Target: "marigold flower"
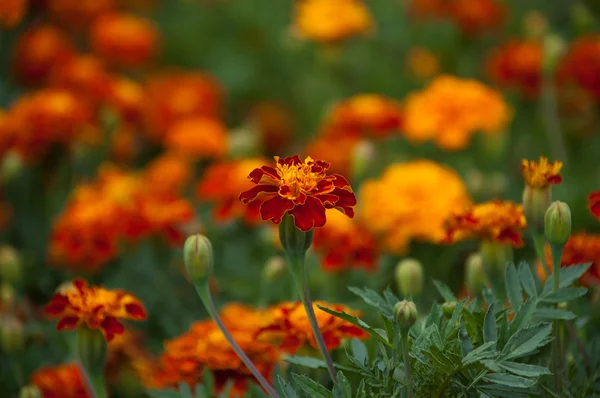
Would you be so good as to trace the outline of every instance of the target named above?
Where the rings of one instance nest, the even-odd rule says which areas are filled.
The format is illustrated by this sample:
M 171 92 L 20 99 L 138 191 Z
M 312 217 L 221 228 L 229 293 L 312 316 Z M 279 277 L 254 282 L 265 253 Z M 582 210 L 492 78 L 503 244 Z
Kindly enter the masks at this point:
M 504 202 L 497 200 L 475 205 L 454 213 L 447 220 L 445 224 L 446 237 L 444 241 L 450 243 L 454 243 L 462 240 L 476 238 L 519 247 L 523 246 L 522 232 L 527 226 L 522 206 L 509 201 Z
M 79 95 L 87 98 L 94 103 L 99 103 L 105 98 L 111 79 L 102 61 L 94 56 L 88 55 L 73 56 L 66 62 L 55 66 L 52 71 L 48 80 L 50 85 L 63 89 L 67 89 Z
M 74 49 L 72 44 L 66 34 L 51 25 L 39 25 L 34 27 L 30 28 L 21 35 L 15 45 L 13 57 L 13 70 L 17 77 L 23 84 L 34 85 L 42 83 L 48 76 L 52 69 L 57 66 L 63 64 L 74 55 Z
M 542 44 L 536 41 L 511 40 L 506 43 L 494 51 L 489 57 L 486 65 L 488 74 L 495 83 L 502 87 L 518 89 L 525 98 L 534 98 L 539 95 L 542 79 L 542 69 L 544 57 Z
M 333 272 L 355 268 L 363 268 L 372 272 L 376 270 L 378 254 L 374 237 L 370 233 L 358 220 L 350 219 L 340 212 L 332 209 L 327 211 L 327 224 L 322 228 L 317 229 L 314 234 L 313 249 L 322 256 L 321 265 L 324 270 Z
M 573 42 L 570 46 L 567 53 L 562 60 L 558 68 L 558 76 L 561 83 L 569 80 L 573 81 L 593 94 L 596 99 L 600 99 L 600 34 L 581 36 Z
M 459 150 L 465 148 L 470 141 L 472 135 L 478 132 L 483 132 L 487 134 L 497 134 L 503 131 L 512 118 L 512 112 L 500 93 L 475 80 L 463 79 L 445 75 L 438 77 L 426 88 L 407 97 L 405 107 L 404 135 L 412 142 L 419 143 L 432 139 L 440 147 L 447 150 Z
M 43 398 L 85 398 L 92 397 L 92 394 L 87 390 L 83 375 L 79 365 L 75 363 L 69 363 L 56 366 L 40 368 L 31 375 L 31 382 L 40 390 Z
M 119 0 L 44 0 L 47 10 L 51 17 L 63 26 L 71 28 L 87 28 L 92 21 L 97 17 L 108 12 L 115 10 Z
M 258 341 L 270 341 L 277 342 L 280 350 L 295 355 L 306 343 L 315 348 L 318 347 L 311 328 L 307 315 L 301 302 L 288 302 L 279 304 L 268 309 L 270 317 L 266 324 L 257 332 Z M 352 310 L 342 304 L 331 304 L 320 301 L 314 301 L 313 307 L 319 326 L 327 347 L 329 351 L 339 347 L 343 338 L 355 338 L 364 339 L 369 336 L 365 331 L 318 308 L 316 304 L 340 312 L 342 311 L 354 316 L 360 316 L 361 312 Z
M 93 51 L 110 63 L 125 67 L 139 67 L 146 64 L 154 57 L 157 52 L 159 33 L 151 21 L 131 14 L 118 13 L 104 15 L 95 20 L 91 27 L 90 40 Z
M 590 194 L 588 198 L 588 207 L 592 214 L 600 220 L 600 191 L 595 191 Z
M 73 288 L 61 293 L 56 293 L 46 307 L 44 312 L 51 318 L 60 318 L 56 330 L 74 330 L 80 325 L 84 324 L 93 329 L 99 329 L 109 342 L 116 335 L 124 332 L 124 326 L 118 319 L 145 320 L 147 316 L 143 304 L 134 296 L 121 290 L 108 290 L 102 287 L 90 286 L 83 279 L 74 279 Z
M 548 162 L 547 157 L 540 156 L 539 162 L 526 160 L 522 160 L 521 167 L 521 171 L 526 182 L 529 187 L 537 189 L 544 189 L 551 185 L 562 183 L 562 178 L 560 174 L 560 171 L 563 165 L 561 161 Z
M 120 77 L 118 78 L 113 78 L 109 84 L 106 100 L 106 104 L 116 111 L 123 120 L 128 123 L 137 124 L 141 122 L 142 118 L 144 101 L 145 101 L 145 93 L 143 87 L 138 83 L 128 78 Z
M 316 227 L 322 227 L 326 221 L 326 208 L 337 208 L 351 218 L 355 215 L 353 208 L 356 203 L 356 198 L 347 180 L 339 174 L 326 175 L 330 164 L 320 160 L 314 160 L 308 156 L 303 162 L 298 155 L 291 157 L 282 158 L 275 156 L 276 168 L 269 166 L 263 166 L 252 171 L 249 175 L 250 179 L 256 186 L 240 194 L 239 198 L 245 205 L 258 200 L 262 201 L 260 208 L 260 213 L 263 220 L 268 220 L 276 224 L 280 223 L 284 214 L 288 213 L 294 217 L 295 226 L 302 231 L 306 232 Z
M 304 152 L 312 154 L 315 158 L 328 159 L 330 165 L 330 169 L 335 172 L 344 175 L 351 175 L 354 158 L 355 150 L 361 141 L 360 137 L 353 134 L 347 134 L 343 132 L 335 133 L 330 132 L 323 135 L 318 136 L 308 144 Z
M 365 5 L 359 0 L 302 0 L 296 3 L 295 16 L 295 27 L 300 35 L 314 41 L 329 43 L 334 43 L 365 32 L 369 30 L 373 24 L 371 16 Z
M 144 181 L 148 184 L 149 188 L 156 191 L 170 194 L 180 192 L 189 181 L 192 175 L 192 171 L 191 164 L 186 160 L 180 156 L 170 153 L 166 153 L 151 161 L 146 168 L 144 174 Z
M 213 217 L 219 222 L 223 222 L 228 221 L 234 218 L 243 218 L 247 223 L 254 224 L 261 220 L 259 211 L 261 202 L 257 200 L 245 206 L 238 200 L 239 193 L 252 188 L 253 184 L 248 178 L 249 173 L 255 169 L 259 168 L 264 164 L 264 160 L 259 158 L 252 158 L 240 160 L 217 163 L 209 166 L 205 171 L 196 187 L 196 196 L 202 200 L 210 201 L 215 203 L 213 210 Z
M 427 79 L 437 74 L 440 68 L 440 65 L 437 57 L 428 49 L 423 47 L 415 47 L 410 49 L 406 57 L 406 63 L 409 70 L 413 75 L 420 79 Z
M 224 156 L 227 152 L 228 140 L 227 129 L 220 121 L 202 116 L 195 116 L 183 119 L 177 122 L 169 129 L 165 138 L 165 145 L 169 150 L 193 159 L 218 158 Z
M 145 112 L 144 110 L 146 128 L 153 139 L 161 139 L 175 122 L 185 117 L 192 116 L 203 116 L 217 118 L 221 110 L 222 96 L 222 89 L 213 78 L 205 74 L 189 72 L 171 72 L 152 77 L 146 84 Z
M 418 160 L 410 162 L 390 165 L 379 178 L 365 181 L 360 192 L 361 202 L 360 213 L 363 220 L 370 220 L 363 225 L 382 240 L 387 249 L 394 253 L 403 254 L 412 240 L 431 242 L 437 242 L 445 236 L 443 224 L 454 209 L 466 207 L 470 202 L 466 187 L 458 174 L 453 170 L 429 160 Z
M 4 28 L 9 29 L 14 27 L 20 23 L 24 16 L 27 10 L 28 4 L 28 0 L 4 0 L 0 5 L 0 28 Z

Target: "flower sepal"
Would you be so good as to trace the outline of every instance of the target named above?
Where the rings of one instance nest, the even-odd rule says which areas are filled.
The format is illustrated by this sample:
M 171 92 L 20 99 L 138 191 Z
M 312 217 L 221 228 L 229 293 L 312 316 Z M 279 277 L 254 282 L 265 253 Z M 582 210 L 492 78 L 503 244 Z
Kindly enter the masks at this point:
M 288 257 L 294 259 L 303 258 L 313 242 L 314 229 L 312 229 L 307 232 L 302 231 L 295 226 L 293 216 L 286 214 L 282 219 L 282 221 L 279 225 L 279 236 L 283 249 Z

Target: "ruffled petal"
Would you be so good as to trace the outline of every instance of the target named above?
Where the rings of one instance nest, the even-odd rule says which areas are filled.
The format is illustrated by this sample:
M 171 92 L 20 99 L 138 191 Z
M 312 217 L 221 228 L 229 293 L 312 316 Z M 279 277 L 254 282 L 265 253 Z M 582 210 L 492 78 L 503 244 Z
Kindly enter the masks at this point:
M 147 316 L 144 308 L 141 304 L 137 303 L 129 303 L 125 305 L 125 310 L 129 316 L 130 315 L 133 319 L 146 319 Z
M 265 201 L 260 208 L 260 213 L 262 218 L 266 221 L 270 221 L 276 224 L 280 223 L 285 213 L 294 208 L 293 202 L 289 200 L 277 195 L 270 199 Z
M 279 181 L 280 179 L 275 168 L 268 166 L 264 166 L 254 169 L 249 175 L 249 179 L 256 184 L 263 182 L 264 183 L 268 183 L 269 180 L 274 181 Z M 263 178 L 267 178 L 267 181 L 264 181 Z
M 68 298 L 63 295 L 56 293 L 52 298 L 48 305 L 45 307 L 44 312 L 49 315 L 57 315 L 63 312 L 69 304 Z
M 354 192 L 347 190 L 343 188 L 337 188 L 330 194 L 338 196 L 339 200 L 335 203 L 335 207 L 339 209 L 347 215 L 348 217 L 353 218 L 354 216 L 354 212 L 353 208 L 357 202 Z
M 293 155 L 295 156 L 282 158 L 276 156 L 275 158 L 276 162 L 280 165 L 298 165 L 303 163 L 302 159 L 297 155 Z
M 266 193 L 276 193 L 279 189 L 276 185 L 271 185 L 259 184 L 248 190 L 243 192 L 239 195 L 239 199 L 243 204 L 247 204 L 252 201 L 256 199 L 260 195 Z
M 116 319 L 117 318 L 111 316 L 104 319 L 101 325 L 102 330 L 104 330 L 106 337 L 107 341 L 111 341 L 116 334 L 120 334 L 124 333 L 124 328 L 123 324 Z
M 600 218 L 600 191 L 596 191 L 589 195 L 588 202 L 589 200 L 589 208 L 592 214 L 598 218 L 599 220 Z
M 324 205 L 316 197 L 308 196 L 304 205 L 299 205 L 295 207 L 289 212 L 294 218 L 294 223 L 297 228 L 304 232 L 307 232 L 316 227 L 321 227 L 325 225 L 326 221 L 326 214 Z
M 70 316 L 66 316 L 60 319 L 60 320 L 57 325 L 57 330 L 74 330 L 77 326 L 79 322 L 79 317 L 74 315 Z

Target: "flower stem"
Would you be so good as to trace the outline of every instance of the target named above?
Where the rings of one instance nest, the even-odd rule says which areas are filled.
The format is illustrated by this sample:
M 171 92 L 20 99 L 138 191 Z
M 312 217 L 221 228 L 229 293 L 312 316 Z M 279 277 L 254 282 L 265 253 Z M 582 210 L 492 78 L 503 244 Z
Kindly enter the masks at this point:
M 278 394 L 275 390 L 258 370 L 250 359 L 239 346 L 235 341 L 220 318 L 211 296 L 209 289 L 208 283 L 205 283 L 203 288 L 196 286 L 199 296 L 212 319 L 223 334 L 236 354 L 246 366 L 257 380 L 264 390 L 273 398 L 279 398 Z
M 90 394 L 91 398 L 109 398 L 106 390 L 106 386 L 103 375 L 94 373 L 89 371 L 81 362 L 80 364 L 85 382 L 88 388 L 87 389 Z
M 402 347 L 403 355 L 406 373 L 407 377 L 408 391 L 408 398 L 414 398 L 414 397 L 411 368 L 408 345 L 408 329 L 401 331 Z
M 561 383 L 562 366 L 561 349 L 561 337 L 562 333 L 559 333 L 559 329 L 562 325 L 559 320 L 554 320 L 554 325 L 553 332 L 554 338 L 552 346 L 554 365 L 553 369 L 554 371 L 555 387 L 557 394 L 562 390 Z M 553 268 L 553 292 L 556 292 L 560 286 L 560 267 L 562 255 L 564 247 L 563 245 L 551 245 L 552 260 Z M 558 304 L 555 305 L 558 309 Z
M 543 267 L 545 275 L 547 279 L 551 273 L 545 255 L 544 251 L 545 239 L 544 235 L 540 233 L 532 231 L 532 236 L 535 248 L 536 254 L 539 260 Z
M 307 279 L 305 263 L 305 255 L 291 256 L 288 255 L 289 266 L 291 274 L 304 306 L 312 331 L 320 351 L 327 366 L 330 375 L 334 383 L 337 381 L 337 373 L 321 332 L 314 311 Z

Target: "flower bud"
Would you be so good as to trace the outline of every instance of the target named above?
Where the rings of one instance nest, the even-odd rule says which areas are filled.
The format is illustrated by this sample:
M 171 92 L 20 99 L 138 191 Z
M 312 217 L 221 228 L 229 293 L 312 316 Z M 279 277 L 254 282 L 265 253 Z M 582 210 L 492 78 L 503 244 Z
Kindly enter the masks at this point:
M 97 329 L 93 329 L 84 324 L 78 327 L 77 332 L 77 355 L 84 369 L 91 375 L 103 375 L 105 365 L 107 358 L 107 342 L 102 332 Z
M 14 151 L 9 151 L 3 158 L 2 162 L 0 166 L 0 175 L 3 181 L 7 182 L 13 179 L 19 175 L 24 168 L 23 165 L 23 161 L 21 155 Z
M 42 398 L 42 395 L 40 390 L 34 385 L 28 385 L 30 386 L 26 386 L 21 389 L 19 394 L 19 398 Z
M 264 267 L 262 271 L 263 277 L 267 282 L 273 282 L 277 280 L 282 276 L 285 271 L 286 266 L 285 259 L 280 256 L 272 256 L 268 261 Z
M 212 274 L 213 266 L 213 255 L 212 246 L 208 238 L 200 234 L 196 234 L 187 238 L 185 242 L 183 251 L 184 255 L 184 261 L 186 270 L 192 282 L 196 283 L 208 281 L 208 277 Z
M 487 284 L 486 277 L 482 257 L 480 253 L 472 253 L 467 257 L 465 265 L 466 268 L 465 273 L 465 283 L 469 292 L 475 295 L 480 294 L 483 288 Z
M 552 245 L 562 246 L 566 244 L 571 233 L 571 214 L 569 206 L 565 202 L 555 201 L 550 205 L 545 214 L 544 224 L 545 230 L 545 235 L 548 242 Z
M 544 220 L 545 214 L 552 201 L 552 195 L 550 186 L 540 189 L 536 188 L 532 188 L 526 185 L 523 192 L 523 196 L 522 200 L 524 213 L 529 227 L 534 231 L 538 233 L 542 232 L 544 228 Z
M 20 258 L 18 254 L 14 248 L 10 246 L 2 246 L 0 249 L 0 276 L 4 281 L 15 284 L 14 283 L 18 282 L 21 276 L 21 262 Z
M 396 321 L 400 324 L 401 328 L 410 328 L 417 321 L 418 313 L 415 304 L 411 301 L 404 300 L 399 302 L 395 305 L 393 310 Z
M 1 320 L 0 331 L 2 350 L 7 354 L 15 354 L 21 351 L 25 345 L 25 337 L 22 323 L 19 319 L 13 316 L 6 316 Z
M 454 312 L 455 309 L 457 305 L 457 302 L 455 301 L 451 301 L 453 302 L 446 302 L 442 304 L 442 310 L 444 314 L 447 318 L 450 318 Z
M 255 124 L 249 122 L 247 125 L 231 130 L 229 137 L 229 154 L 231 158 L 241 158 L 249 156 L 256 153 L 260 145 L 260 132 Z
M 285 214 L 279 226 L 279 236 L 282 247 L 288 256 L 295 258 L 303 257 L 310 247 L 312 243 L 314 233 L 314 229 L 307 232 L 304 232 L 295 227 L 293 216 Z
M 423 267 L 419 261 L 411 258 L 408 258 L 400 261 L 395 268 L 395 280 L 399 290 L 404 297 L 416 297 L 420 295 L 422 291 L 424 275 Z
M 374 146 L 370 141 L 366 140 L 362 140 L 355 145 L 353 150 L 352 157 L 352 175 L 355 179 L 359 179 L 363 177 L 370 164 L 375 157 L 375 150 Z

